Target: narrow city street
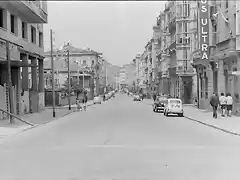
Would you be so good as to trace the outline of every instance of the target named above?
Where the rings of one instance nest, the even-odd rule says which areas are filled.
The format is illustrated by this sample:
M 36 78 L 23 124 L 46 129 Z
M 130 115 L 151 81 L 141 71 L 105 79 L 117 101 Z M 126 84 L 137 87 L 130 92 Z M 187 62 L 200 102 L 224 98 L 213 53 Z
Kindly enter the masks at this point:
M 121 94 L 117 94 L 116 97 L 100 105 L 95 105 L 88 108 L 86 113 L 83 112 L 71 114 L 63 118 L 24 132 L 9 139 L 7 142 L 0 146 L 0 179 L 5 180 L 83 180 L 163 180 L 190 180 L 199 179 L 224 180 L 228 179 L 235 180 L 239 179 L 240 153 L 240 138 L 222 132 L 188 120 L 182 117 L 165 117 L 161 114 L 152 112 L 152 107 L 142 102 L 134 102 L 131 97 Z

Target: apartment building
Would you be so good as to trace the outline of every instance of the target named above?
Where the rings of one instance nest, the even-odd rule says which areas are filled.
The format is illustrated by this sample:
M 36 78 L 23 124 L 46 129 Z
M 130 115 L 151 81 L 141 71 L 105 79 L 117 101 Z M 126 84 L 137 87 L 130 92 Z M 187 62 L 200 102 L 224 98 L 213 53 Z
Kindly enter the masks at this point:
M 102 64 L 100 60 L 101 58 L 100 56 L 101 54 L 89 48 L 84 48 L 82 49 L 74 47 L 74 46 L 70 44 L 68 45 L 64 45 L 64 49 L 68 49 L 69 51 L 69 57 L 71 77 L 72 80 L 79 83 L 80 88 L 84 87 L 87 91 L 88 90 L 90 94 L 89 98 L 92 98 L 94 94 L 98 94 L 99 93 L 100 83 L 99 84 L 100 77 L 100 72 L 102 69 Z M 66 52 L 60 51 L 58 52 L 53 52 L 53 56 L 55 60 L 56 58 L 55 65 L 56 77 L 55 82 L 60 85 L 59 86 L 61 89 L 67 80 L 68 76 L 68 64 L 66 54 Z M 44 66 L 44 70 L 45 74 L 47 74 L 51 73 L 51 54 L 49 51 L 45 53 Z M 45 82 L 49 82 L 47 80 L 53 81 L 51 77 L 46 76 Z
M 193 91 L 195 72 L 192 65 L 191 64 L 191 57 L 193 38 L 195 35 L 197 31 L 197 20 L 196 11 L 198 7 L 198 5 L 197 1 L 188 1 L 182 0 L 184 1 L 176 1 L 176 63 L 177 61 L 176 68 L 176 73 L 179 77 L 179 96 L 183 101 L 183 102 L 188 104 L 193 102 Z
M 154 66 L 155 62 L 153 65 L 152 51 L 153 45 L 153 39 L 151 39 L 147 44 L 145 47 L 146 57 L 145 55 L 146 70 L 145 68 L 147 79 L 146 83 L 147 87 L 145 88 L 147 88 L 147 92 L 150 94 L 152 93 L 153 89 L 154 72 Z
M 47 1 L 1 1 L 0 4 L 0 78 L 0 108 L 10 112 L 9 107 L 13 105 L 14 114 L 20 115 L 31 112 L 38 112 L 44 108 L 43 62 L 44 56 L 44 49 L 43 38 L 44 34 L 43 29 L 43 24 L 47 22 Z M 9 102 L 8 86 L 7 79 L 8 73 L 5 65 L 7 61 L 6 56 L 6 42 L 9 41 L 9 48 L 12 74 L 13 96 L 13 101 Z M 29 88 L 29 69 L 32 82 L 31 88 Z M 0 118 L 4 118 L 1 114 Z
M 239 31 L 239 21 L 237 21 L 239 10 L 239 2 L 235 1 L 228 1 L 206 1 L 206 4 L 199 2 L 199 8 L 198 15 L 199 19 L 198 26 L 199 38 L 198 42 L 200 46 L 198 48 L 193 54 L 193 64 L 197 71 L 198 92 L 199 106 L 201 108 L 206 108 L 208 105 L 209 98 L 213 92 L 220 94 L 221 92 L 226 93 L 231 93 L 234 99 L 234 102 L 239 102 L 239 93 L 240 89 L 239 76 L 239 67 L 240 69 L 239 60 L 238 48 L 239 38 L 238 39 Z M 206 17 L 211 20 L 206 23 L 202 23 Z M 203 7 L 207 5 L 207 12 L 203 12 Z M 207 38 L 203 39 L 203 32 L 206 32 Z M 203 50 L 204 44 L 209 44 L 206 49 Z M 205 31 L 201 31 L 202 28 Z

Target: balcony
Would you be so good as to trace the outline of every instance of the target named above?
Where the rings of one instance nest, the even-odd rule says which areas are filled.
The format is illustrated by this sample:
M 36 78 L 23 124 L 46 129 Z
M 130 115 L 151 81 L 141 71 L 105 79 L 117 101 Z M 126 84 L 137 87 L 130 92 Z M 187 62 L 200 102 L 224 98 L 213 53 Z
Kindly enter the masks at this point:
M 43 23 L 47 23 L 48 21 L 48 16 L 46 12 L 44 12 L 44 11 L 36 1 L 25 1 L 19 0 L 17 1 L 5 1 L 6 6 L 10 7 L 10 9 L 17 9 L 18 11 L 19 16 L 26 20 L 29 23 L 39 23 L 39 24 Z

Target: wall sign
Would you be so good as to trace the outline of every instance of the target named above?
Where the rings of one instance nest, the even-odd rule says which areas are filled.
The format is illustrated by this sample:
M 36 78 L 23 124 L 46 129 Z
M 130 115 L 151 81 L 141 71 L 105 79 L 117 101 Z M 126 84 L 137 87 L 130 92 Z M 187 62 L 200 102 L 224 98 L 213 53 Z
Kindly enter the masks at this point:
M 200 40 L 201 58 L 203 60 L 208 60 L 209 58 L 209 22 L 208 15 L 209 13 L 208 0 L 200 0 L 199 19 L 200 17 Z

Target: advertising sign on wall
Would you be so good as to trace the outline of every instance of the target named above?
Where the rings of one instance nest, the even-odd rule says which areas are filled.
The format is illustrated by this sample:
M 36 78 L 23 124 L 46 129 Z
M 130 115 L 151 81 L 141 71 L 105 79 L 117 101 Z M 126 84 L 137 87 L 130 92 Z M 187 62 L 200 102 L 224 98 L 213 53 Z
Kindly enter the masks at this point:
M 200 24 L 200 38 L 199 36 L 200 40 L 201 58 L 203 60 L 208 60 L 209 58 L 209 22 L 208 15 L 209 13 L 208 0 L 200 0 L 199 12 Z

